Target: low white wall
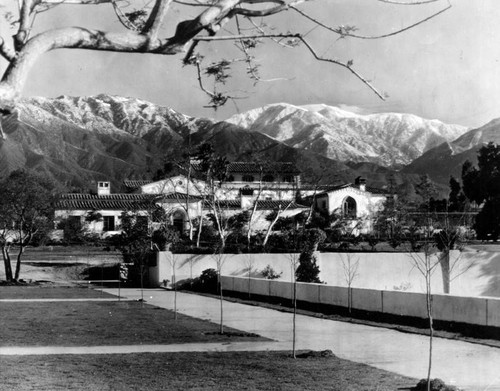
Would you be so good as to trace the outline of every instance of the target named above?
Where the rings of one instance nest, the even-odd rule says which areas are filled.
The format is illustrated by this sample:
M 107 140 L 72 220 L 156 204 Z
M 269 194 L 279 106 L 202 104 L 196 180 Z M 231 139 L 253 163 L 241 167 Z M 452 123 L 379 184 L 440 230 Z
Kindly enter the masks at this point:
M 352 288 L 371 289 L 389 291 L 397 290 L 409 292 L 425 293 L 425 280 L 415 266 L 414 259 L 408 253 L 317 253 L 320 278 L 327 285 L 342 287 L 347 287 L 345 272 L 347 262 L 350 257 L 351 265 L 357 264 L 356 276 L 352 282 Z M 454 266 L 452 271 L 451 294 L 459 296 L 479 296 L 500 297 L 500 253 L 473 251 L 458 252 L 454 250 L 451 262 Z M 249 277 L 260 278 L 262 270 L 269 264 L 277 273 L 282 273 L 280 281 L 291 281 L 291 254 L 226 254 L 223 261 L 222 274 L 237 277 Z M 172 261 L 174 261 L 177 281 L 199 276 L 203 270 L 216 267 L 216 259 L 210 254 L 173 254 L 161 251 L 158 255 L 159 273 L 159 284 L 165 279 L 172 281 L 173 272 Z M 443 283 L 439 265 L 432 274 L 431 289 L 434 294 L 443 293 Z
M 494 298 L 477 298 L 446 295 L 432 295 L 433 309 L 433 315 L 436 320 L 465 323 L 479 325 L 500 327 L 500 299 Z M 373 290 L 352 288 L 352 308 L 356 309 L 395 315 L 410 316 L 422 318 L 427 318 L 426 295 L 419 293 Z M 284 298 L 289 299 L 293 297 L 293 284 L 289 282 L 260 279 L 253 279 L 223 276 L 222 281 L 223 289 L 246 293 L 248 293 L 248 282 L 250 282 L 250 294 Z M 343 287 L 335 287 L 318 284 L 297 283 L 297 299 L 302 301 L 347 307 L 347 297 L 348 289 Z M 244 287 L 243 291 L 238 290 L 237 287 Z

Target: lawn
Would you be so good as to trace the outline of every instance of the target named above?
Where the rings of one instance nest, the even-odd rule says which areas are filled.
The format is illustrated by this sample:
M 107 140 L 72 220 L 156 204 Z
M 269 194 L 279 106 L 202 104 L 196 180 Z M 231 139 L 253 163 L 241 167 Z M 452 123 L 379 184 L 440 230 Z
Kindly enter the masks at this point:
M 415 385 L 417 381 L 365 365 L 342 360 L 334 356 L 292 359 L 289 352 L 222 352 L 186 353 L 154 353 L 132 354 L 20 356 L 0 356 L 0 390 L 212 390 L 309 390 L 376 391 L 406 389 Z M 218 335 L 218 325 L 205 321 L 181 315 L 175 321 L 173 312 L 134 301 L 89 301 L 39 302 L 0 302 L 0 346 L 74 346 L 184 343 L 188 342 L 257 341 L 266 339 L 225 328 L 229 335 Z M 83 288 L 11 287 L 0 287 L 1 297 L 43 298 L 62 298 L 101 297 L 100 292 Z
M 416 380 L 334 357 L 298 359 L 293 359 L 285 352 L 225 352 L 223 353 L 178 353 L 111 355 L 80 355 L 33 357 L 12 357 L 0 356 L 0 389 L 11 390 L 192 390 L 305 390 L 370 391 L 394 391 L 400 389 L 408 389 L 416 384 Z
M 28 301 L 26 302 L 0 302 L 0 324 L 3 331 L 0 335 L 0 346 L 82 346 L 105 345 L 154 344 L 167 344 L 176 343 L 267 340 L 254 335 L 242 333 L 225 327 L 226 335 L 218 335 L 219 325 L 179 314 L 176 321 L 172 311 L 152 306 L 135 301 L 78 301 L 50 302 Z M 77 288 L 3 287 L 0 291 L 4 296 L 30 298 L 76 298 L 101 297 L 101 293 L 90 289 Z
M 92 289 L 86 286 L 77 287 L 71 286 L 32 285 L 31 285 L 14 285 L 10 286 L 0 286 L 0 299 L 47 299 L 96 298 L 116 298 L 116 296 Z

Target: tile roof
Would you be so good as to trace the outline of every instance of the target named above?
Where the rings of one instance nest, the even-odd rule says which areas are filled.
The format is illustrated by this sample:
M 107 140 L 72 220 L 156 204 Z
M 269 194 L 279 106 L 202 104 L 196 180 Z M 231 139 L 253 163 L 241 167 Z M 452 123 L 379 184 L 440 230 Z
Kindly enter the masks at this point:
M 332 186 L 327 185 L 319 187 L 316 195 L 324 194 L 326 193 L 335 191 L 350 187 L 354 188 L 359 189 L 359 185 L 351 184 L 353 183 L 349 183 L 347 184 Z M 378 188 L 367 186 L 365 188 L 367 192 L 369 192 L 373 194 L 383 195 L 387 195 L 388 191 Z
M 132 191 L 137 189 L 143 186 L 153 182 L 154 181 L 148 180 L 125 180 L 123 181 L 123 185 L 128 191 Z
M 276 210 L 280 208 L 280 205 L 282 210 L 287 208 L 287 210 L 300 209 L 306 209 L 309 207 L 302 205 L 298 204 L 292 201 L 266 200 L 259 200 L 257 206 L 257 210 Z M 223 200 L 218 202 L 219 207 L 222 209 L 241 209 L 241 204 L 240 200 Z M 209 202 L 205 200 L 204 208 L 208 209 L 211 207 Z
M 128 210 L 133 209 L 144 210 L 150 208 L 152 203 L 157 197 L 156 195 L 144 194 L 115 194 L 107 195 L 85 194 L 69 193 L 62 195 L 56 205 L 56 209 L 61 210 Z

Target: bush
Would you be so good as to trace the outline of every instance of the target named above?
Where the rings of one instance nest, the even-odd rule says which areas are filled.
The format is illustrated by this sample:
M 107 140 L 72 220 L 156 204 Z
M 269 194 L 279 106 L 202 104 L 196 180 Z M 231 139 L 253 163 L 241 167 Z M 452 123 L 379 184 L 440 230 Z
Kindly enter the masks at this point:
M 431 391 L 459 391 L 458 387 L 446 385 L 443 380 L 442 380 L 438 378 L 434 378 L 436 379 L 431 379 L 430 384 L 431 388 L 430 386 Z M 411 390 L 416 391 L 427 391 L 427 379 L 421 379 L 416 386 Z
M 267 279 L 272 280 L 280 278 L 283 273 L 283 272 L 278 273 L 270 266 L 272 265 L 268 265 L 263 269 L 262 269 L 260 273 L 261 273 L 263 277 Z
M 177 289 L 184 290 L 182 289 L 190 290 L 198 292 L 210 293 L 214 293 L 214 294 L 218 292 L 218 275 L 216 270 L 212 268 L 203 271 L 199 277 L 192 279 L 184 280 L 182 284 L 178 284 Z
M 299 259 L 299 265 L 296 271 L 296 278 L 298 282 L 321 283 L 321 281 L 319 278 L 320 269 L 316 262 L 316 258 L 313 252 L 306 250 L 301 253 Z

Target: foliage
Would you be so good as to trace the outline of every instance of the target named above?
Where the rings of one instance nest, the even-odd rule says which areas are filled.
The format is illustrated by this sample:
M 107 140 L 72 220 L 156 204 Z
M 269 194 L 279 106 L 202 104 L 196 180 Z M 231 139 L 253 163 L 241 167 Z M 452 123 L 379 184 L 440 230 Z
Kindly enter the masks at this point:
M 320 271 L 316 261 L 316 257 L 314 253 L 317 249 L 319 244 L 325 240 L 326 234 L 321 230 L 317 228 L 305 230 L 304 234 L 305 246 L 299 257 L 299 264 L 295 273 L 297 281 L 304 282 L 321 283 L 319 276 Z
M 186 289 L 199 292 L 210 293 L 217 294 L 218 286 L 218 274 L 216 270 L 212 268 L 210 268 L 202 271 L 201 275 L 193 280 L 189 280 L 179 285 L 179 289 Z
M 461 185 L 452 175 L 449 182 L 450 188 L 449 198 L 448 211 L 451 212 L 461 212 L 465 210 L 467 199 L 465 195 Z
M 21 257 L 26 246 L 32 243 L 33 238 L 37 235 L 39 240 L 48 233 L 52 226 L 55 198 L 53 192 L 54 184 L 48 177 L 32 172 L 24 170 L 15 170 L 0 185 L 2 192 L 0 199 L 0 240 L 4 261 L 6 280 L 19 280 L 21 264 Z M 14 241 L 19 245 L 15 273 L 13 276 L 10 264 L 10 241 Z
M 171 226 L 162 225 L 157 229 L 153 231 L 152 236 L 152 240 L 153 244 L 157 247 L 159 251 L 165 251 L 169 250 L 171 246 L 176 244 L 180 239 L 178 230 L 177 230 Z
M 283 272 L 281 272 L 279 273 L 274 270 L 271 265 L 267 264 L 265 268 L 260 271 L 260 274 L 266 279 L 273 280 L 278 279 L 282 276 Z
M 462 180 L 464 187 L 463 191 L 469 200 L 483 206 L 475 221 L 474 228 L 476 231 L 478 239 L 487 240 L 497 240 L 500 235 L 499 229 L 500 215 L 500 146 L 491 142 L 480 149 L 478 153 L 478 168 L 473 167 L 469 161 L 465 162 L 462 168 Z
M 312 251 L 309 249 L 300 253 L 299 260 L 299 265 L 297 268 L 295 275 L 298 282 L 321 283 L 321 281 L 319 278 L 320 269 L 316 262 L 316 257 Z
M 457 387 L 453 386 L 446 385 L 444 381 L 438 378 L 435 378 L 430 380 L 430 391 L 456 391 L 460 390 Z M 412 391 L 427 391 L 429 390 L 428 386 L 428 382 L 427 379 L 422 379 L 417 383 L 416 387 L 412 388 Z

